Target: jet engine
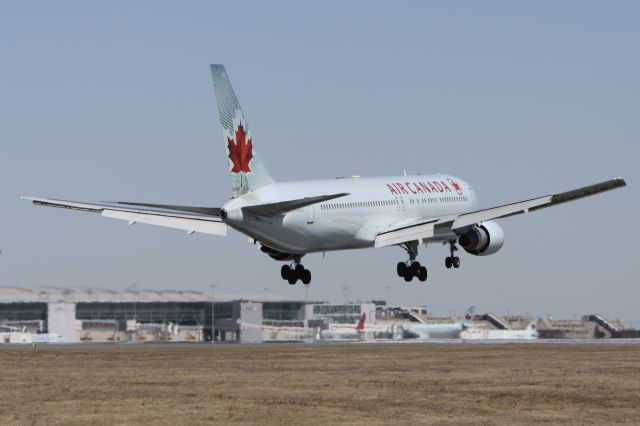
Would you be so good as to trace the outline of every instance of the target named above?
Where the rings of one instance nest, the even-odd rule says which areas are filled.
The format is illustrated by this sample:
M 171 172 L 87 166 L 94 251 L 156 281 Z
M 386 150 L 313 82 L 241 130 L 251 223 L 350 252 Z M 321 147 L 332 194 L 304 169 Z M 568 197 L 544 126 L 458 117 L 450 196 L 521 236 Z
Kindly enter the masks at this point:
M 458 242 L 463 249 L 470 254 L 482 256 L 492 254 L 498 251 L 503 246 L 504 240 L 504 233 L 501 227 L 496 223 L 492 221 L 487 221 L 478 225 L 474 225 L 465 233 L 460 235 Z

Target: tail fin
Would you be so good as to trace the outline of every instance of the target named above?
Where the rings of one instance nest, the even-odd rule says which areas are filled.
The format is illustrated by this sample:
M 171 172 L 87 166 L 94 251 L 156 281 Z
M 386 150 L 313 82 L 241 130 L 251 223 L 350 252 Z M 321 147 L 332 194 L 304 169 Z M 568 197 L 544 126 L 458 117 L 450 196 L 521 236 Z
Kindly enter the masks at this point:
M 475 313 L 476 307 L 474 306 L 470 306 L 465 312 L 464 316 L 461 322 L 462 322 L 463 326 L 468 326 L 472 323 L 473 317 Z
M 219 64 L 213 64 L 211 68 L 220 121 L 223 133 L 223 137 L 227 150 L 233 195 L 237 197 L 261 188 L 274 182 L 260 158 L 254 149 L 254 141 L 247 122 L 243 114 L 224 66 Z
M 362 314 L 359 321 L 357 327 L 356 325 L 356 330 L 359 331 L 364 331 L 366 318 L 366 313 L 362 313 Z
M 526 331 L 532 332 L 536 332 L 537 334 L 537 324 L 539 320 L 539 318 L 536 318 L 527 325 Z

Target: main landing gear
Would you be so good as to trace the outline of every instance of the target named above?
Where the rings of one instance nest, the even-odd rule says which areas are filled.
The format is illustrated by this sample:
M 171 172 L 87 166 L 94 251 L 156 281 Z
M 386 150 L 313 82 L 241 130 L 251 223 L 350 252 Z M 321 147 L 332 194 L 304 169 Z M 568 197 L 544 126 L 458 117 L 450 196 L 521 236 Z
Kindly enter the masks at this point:
M 450 256 L 445 258 L 445 265 L 448 270 L 452 267 L 456 269 L 460 267 L 460 259 L 458 256 L 454 256 L 454 252 L 458 250 L 458 249 L 455 244 L 455 242 L 450 242 Z
M 399 262 L 397 265 L 397 272 L 398 276 L 403 277 L 406 282 L 410 282 L 415 277 L 416 277 L 423 282 L 427 280 L 428 273 L 426 267 L 420 265 L 420 263 L 415 260 L 418 252 L 418 242 L 413 242 L 400 245 L 409 255 L 410 259 L 405 262 Z
M 294 285 L 300 279 L 304 285 L 310 284 L 311 280 L 311 272 L 303 266 L 300 262 L 300 258 L 298 258 L 290 265 L 283 265 L 281 269 L 281 275 L 282 279 L 287 280 L 290 285 Z

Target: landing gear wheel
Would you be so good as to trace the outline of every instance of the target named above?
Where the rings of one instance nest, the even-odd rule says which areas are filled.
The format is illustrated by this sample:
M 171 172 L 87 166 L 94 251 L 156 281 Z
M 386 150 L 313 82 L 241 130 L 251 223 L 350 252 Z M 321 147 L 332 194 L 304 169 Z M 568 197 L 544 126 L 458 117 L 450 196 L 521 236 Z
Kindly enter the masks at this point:
M 290 266 L 288 265 L 283 265 L 281 268 L 281 277 L 283 280 L 287 280 L 289 275 L 292 272 Z
M 398 245 L 405 250 L 410 260 L 403 262 L 398 262 L 396 270 L 398 276 L 404 278 L 405 282 L 410 282 L 413 278 L 418 276 L 421 267 L 420 263 L 415 260 L 418 254 L 419 241 L 413 241 L 405 243 Z
M 445 259 L 445 265 L 447 269 L 450 269 L 451 267 L 455 268 L 459 268 L 460 266 L 460 258 L 456 256 L 454 256 L 455 251 L 459 250 L 458 249 L 455 244 L 455 241 L 451 241 L 449 242 L 450 246 L 450 256 L 446 258 Z
M 303 265 L 299 263 L 299 257 L 295 262 L 290 265 L 283 265 L 281 268 L 281 275 L 282 279 L 286 280 L 290 285 L 294 285 L 299 279 L 306 285 L 310 284 L 311 280 L 311 273 L 309 270 L 305 269 Z
M 418 279 L 423 282 L 427 280 L 427 277 L 428 273 L 426 267 L 422 266 L 422 268 L 421 266 L 417 275 Z

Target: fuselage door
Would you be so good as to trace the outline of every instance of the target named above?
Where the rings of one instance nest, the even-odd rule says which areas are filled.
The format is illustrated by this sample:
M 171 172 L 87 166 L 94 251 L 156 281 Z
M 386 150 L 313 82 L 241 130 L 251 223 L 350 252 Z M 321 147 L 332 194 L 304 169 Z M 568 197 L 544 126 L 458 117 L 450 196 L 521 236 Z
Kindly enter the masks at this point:
M 315 216 L 314 205 L 311 205 L 306 208 L 307 210 L 307 223 L 309 224 L 314 223 L 315 219 Z

